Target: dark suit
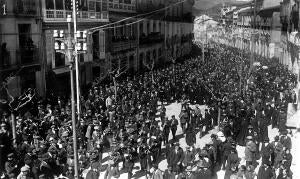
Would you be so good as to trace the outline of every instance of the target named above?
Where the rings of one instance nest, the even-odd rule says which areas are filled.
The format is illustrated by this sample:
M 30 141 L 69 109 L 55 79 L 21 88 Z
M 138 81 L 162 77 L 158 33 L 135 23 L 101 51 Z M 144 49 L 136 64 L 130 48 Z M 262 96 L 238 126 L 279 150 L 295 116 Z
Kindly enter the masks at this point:
M 171 150 L 169 157 L 169 163 L 170 161 L 169 165 L 171 165 L 174 171 L 178 171 L 176 172 L 180 171 L 182 164 L 182 163 L 184 159 L 184 154 L 183 149 L 179 147 L 177 151 L 175 149 Z M 178 164 L 179 162 L 179 166 Z

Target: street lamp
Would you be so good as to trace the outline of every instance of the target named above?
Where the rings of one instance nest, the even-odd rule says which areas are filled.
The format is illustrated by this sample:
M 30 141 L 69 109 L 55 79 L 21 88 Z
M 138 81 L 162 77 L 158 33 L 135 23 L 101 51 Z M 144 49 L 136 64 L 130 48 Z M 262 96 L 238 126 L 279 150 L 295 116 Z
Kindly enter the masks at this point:
M 86 40 L 86 38 L 81 38 L 81 40 L 77 42 L 74 39 L 71 35 L 71 23 L 72 19 L 70 14 L 67 18 L 68 26 L 67 37 L 64 36 L 65 31 L 61 30 L 54 30 L 53 32 L 53 36 L 55 40 L 54 47 L 55 51 L 66 55 L 66 57 L 70 63 L 70 72 L 71 94 L 71 99 L 72 121 L 73 143 L 74 157 L 74 161 L 75 179 L 78 179 L 78 160 L 77 141 L 76 122 L 75 105 L 75 101 L 74 80 L 74 76 L 73 72 L 74 64 L 74 60 L 77 55 L 81 53 L 85 53 L 87 49 Z M 79 37 L 83 37 L 83 35 L 79 35 Z M 84 34 L 80 32 L 79 32 L 77 33 Z M 77 85 L 76 88 L 78 87 Z

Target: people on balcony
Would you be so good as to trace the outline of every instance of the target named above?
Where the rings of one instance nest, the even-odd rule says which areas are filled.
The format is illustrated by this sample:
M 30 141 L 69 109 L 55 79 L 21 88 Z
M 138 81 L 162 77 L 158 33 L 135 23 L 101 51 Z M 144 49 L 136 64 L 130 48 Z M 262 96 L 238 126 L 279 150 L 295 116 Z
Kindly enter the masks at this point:
M 10 55 L 9 52 L 6 47 L 7 46 L 7 42 L 6 44 L 5 42 L 1 44 L 0 57 L 0 67 L 4 67 L 4 68 L 8 66 L 9 64 Z

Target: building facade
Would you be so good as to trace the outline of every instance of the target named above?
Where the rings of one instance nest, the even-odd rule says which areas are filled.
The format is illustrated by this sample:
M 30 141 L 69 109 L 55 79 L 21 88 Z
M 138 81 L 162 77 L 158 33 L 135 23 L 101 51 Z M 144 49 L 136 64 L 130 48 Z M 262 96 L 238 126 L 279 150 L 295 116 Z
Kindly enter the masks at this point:
M 121 23 L 117 23 L 104 29 L 106 39 L 105 52 L 105 59 L 100 59 L 102 66 L 100 75 L 107 75 L 110 70 L 117 68 L 121 68 L 129 74 L 140 72 L 148 70 L 150 65 L 151 67 L 153 60 L 156 65 L 165 63 L 173 58 L 178 58 L 190 53 L 193 35 L 193 20 L 192 11 L 193 1 L 186 1 L 182 3 L 178 1 L 168 1 L 168 2 L 161 0 L 152 1 L 134 0 L 121 1 L 117 0 L 111 0 L 109 3 L 109 17 L 111 24 L 122 20 Z M 118 8 L 123 8 L 122 10 L 118 10 Z M 126 17 L 128 20 L 123 21 Z M 124 10 L 124 6 L 128 6 Z
M 33 0 L 10 0 L 8 1 L 1 1 L 0 26 L 0 41 L 1 47 L 0 54 L 0 83 L 5 82 L 9 91 L 12 96 L 17 96 L 21 94 L 29 88 L 36 89 L 36 92 L 40 95 L 44 95 L 45 89 L 45 78 L 43 66 L 43 45 L 40 40 L 42 36 L 41 28 L 42 22 L 40 19 L 41 14 L 39 1 Z
M 53 35 L 54 30 L 62 31 L 66 37 L 68 29 L 67 22 L 67 16 L 72 14 L 72 0 L 41 0 L 41 10 L 43 26 L 42 27 L 44 47 L 44 53 L 47 89 L 51 93 L 55 93 L 58 95 L 69 95 L 70 83 L 69 67 L 70 63 L 64 54 L 55 51 L 54 47 L 55 43 Z M 109 22 L 109 10 L 108 12 L 109 5 L 108 0 L 77 0 L 77 31 L 84 31 L 91 28 L 101 26 Z M 94 48 L 99 50 L 99 43 L 106 40 L 98 34 L 100 33 L 98 32 L 91 35 L 87 35 L 86 44 L 87 42 L 87 49 L 86 53 L 78 55 L 79 67 L 79 80 L 82 87 L 93 81 L 93 69 L 98 66 L 99 61 L 97 61 L 97 53 L 93 50 Z M 73 28 L 71 30 L 73 34 Z
M 156 66 L 188 54 L 191 50 L 193 35 L 193 23 L 192 8 L 194 4 L 193 0 L 182 1 L 176 0 L 165 1 L 161 0 L 146 1 L 142 0 L 77 0 L 77 31 L 89 31 L 86 39 L 87 45 L 86 53 L 78 55 L 80 73 L 79 78 L 82 87 L 92 82 L 97 78 L 105 77 L 114 68 L 118 67 L 130 74 L 147 70 L 149 61 L 154 61 Z M 8 86 L 14 96 L 20 95 L 27 87 L 35 88 L 42 97 L 48 92 L 58 95 L 68 95 L 70 90 L 69 62 L 65 55 L 55 50 L 55 44 L 54 31 L 62 32 L 66 38 L 68 28 L 67 17 L 72 14 L 72 0 L 13 0 L 4 2 L 5 9 L 0 16 L 0 28 L 1 36 L 0 40 L 2 47 L 0 68 L 2 81 L 8 76 L 15 73 L 14 78 L 9 81 Z M 71 30 L 73 33 L 73 24 Z

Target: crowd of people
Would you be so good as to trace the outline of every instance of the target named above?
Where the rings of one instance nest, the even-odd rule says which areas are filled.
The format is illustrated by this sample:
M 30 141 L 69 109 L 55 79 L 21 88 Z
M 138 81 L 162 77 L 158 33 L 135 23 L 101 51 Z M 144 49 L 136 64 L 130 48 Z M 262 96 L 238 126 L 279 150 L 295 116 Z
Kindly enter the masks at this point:
M 211 44 L 204 61 L 199 57 L 187 59 L 183 62 L 124 80 L 118 82 L 117 88 L 112 84 L 94 83 L 88 93 L 81 98 L 81 115 L 76 125 L 78 144 L 79 176 L 88 179 L 96 179 L 103 175 L 105 179 L 120 178 L 121 173 L 127 173 L 128 178 L 134 178 L 145 177 L 155 179 L 209 179 L 216 178 L 218 171 L 225 170 L 225 179 L 292 179 L 292 173 L 290 169 L 292 161 L 290 132 L 285 126 L 287 114 L 287 104 L 296 102 L 296 96 L 292 89 L 296 86 L 296 77 L 274 59 L 256 57 L 254 65 L 250 65 L 249 54 L 240 55 L 236 49 L 218 44 Z M 74 159 L 70 99 L 56 98 L 52 97 L 40 102 L 29 110 L 22 110 L 15 112 L 16 120 L 16 140 L 15 145 L 12 139 L 12 126 L 9 112 L 3 112 L 1 120 L 0 143 L 0 169 L 2 178 L 17 178 L 52 179 L 56 177 L 74 178 Z M 218 125 L 219 133 L 211 134 L 210 139 L 203 148 L 196 147 L 197 132 L 201 138 Z M 182 106 L 179 116 L 173 115 L 169 118 L 166 114 L 166 105 L 179 101 Z M 268 138 L 268 125 L 279 129 L 280 134 L 274 138 Z M 245 146 L 245 156 L 242 160 L 237 151 L 237 146 Z M 167 170 L 161 171 L 158 164 L 166 158 L 168 165 Z M 178 140 L 185 137 L 187 146 L 184 150 Z M 139 162 L 138 172 L 132 173 Z M 208 108 L 201 111 L 200 105 L 204 105 Z M 102 157 L 107 151 L 110 157 Z M 180 128 L 183 135 L 177 135 Z

